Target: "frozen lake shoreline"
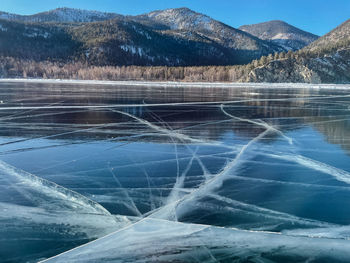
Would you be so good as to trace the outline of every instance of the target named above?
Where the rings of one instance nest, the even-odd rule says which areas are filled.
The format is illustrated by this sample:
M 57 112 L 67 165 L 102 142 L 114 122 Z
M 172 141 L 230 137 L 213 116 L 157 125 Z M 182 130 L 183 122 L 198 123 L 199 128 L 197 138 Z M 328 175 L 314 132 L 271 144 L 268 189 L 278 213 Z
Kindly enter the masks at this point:
M 249 88 L 292 88 L 325 89 L 343 89 L 345 90 L 350 89 L 350 84 L 318 84 L 296 83 L 235 83 L 213 82 L 171 82 L 173 81 L 166 82 L 162 82 L 154 81 L 156 82 L 146 81 L 114 81 L 92 80 L 76 80 L 54 79 L 31 79 L 15 78 L 13 79 L 0 79 L 0 83 L 25 83 L 23 82 L 32 83 L 57 84 L 92 85 L 102 85 L 135 86 L 141 86 L 164 87 L 205 87 L 212 88 L 216 87 L 223 88 L 240 88 L 244 87 Z

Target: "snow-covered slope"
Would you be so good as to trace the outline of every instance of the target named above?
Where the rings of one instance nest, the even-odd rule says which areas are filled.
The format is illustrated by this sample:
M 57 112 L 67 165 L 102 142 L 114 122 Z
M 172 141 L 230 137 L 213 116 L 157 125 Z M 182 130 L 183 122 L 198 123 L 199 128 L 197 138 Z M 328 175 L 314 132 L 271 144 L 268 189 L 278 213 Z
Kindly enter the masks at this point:
M 41 60 L 59 59 L 65 62 L 73 59 L 94 65 L 125 66 L 130 65 L 153 66 L 186 66 L 247 64 L 264 56 L 290 50 L 298 50 L 313 42 L 309 47 L 314 50 L 340 39 L 347 40 L 349 22 L 317 41 L 317 36 L 301 30 L 281 21 L 272 21 L 259 24 L 243 26 L 237 29 L 225 24 L 210 17 L 187 8 L 181 8 L 160 10 L 137 16 L 123 16 L 118 14 L 67 8 L 60 8 L 46 12 L 25 16 L 0 12 L 0 55 L 21 58 Z M 341 43 L 345 48 L 348 44 Z M 264 62 L 258 65 L 263 66 Z
M 158 22 L 169 27 L 169 29 L 176 30 L 176 29 L 181 30 L 208 30 L 210 31 L 214 30 L 214 25 L 216 21 L 207 16 L 193 11 L 187 8 L 179 8 L 175 9 L 171 9 L 161 10 L 155 11 L 138 17 L 143 18 L 147 18 L 154 21 Z
M 137 21 L 148 25 L 157 29 L 168 30 L 167 34 L 175 34 L 184 36 L 183 32 L 190 32 L 193 34 L 197 34 L 203 38 L 213 42 L 213 44 L 219 45 L 225 48 L 233 49 L 237 53 L 243 50 L 251 54 L 237 54 L 237 56 L 247 57 L 249 61 L 252 57 L 258 57 L 272 53 L 282 51 L 283 49 L 272 43 L 260 39 L 238 29 L 229 26 L 211 18 L 211 17 L 196 12 L 187 8 L 176 8 L 157 11 L 134 17 L 133 19 Z
M 2 12 L 0 12 L 0 19 L 17 20 L 27 22 L 89 22 L 102 21 L 112 19 L 116 17 L 120 17 L 121 16 L 113 13 L 108 13 L 96 11 L 91 11 L 78 9 L 68 8 L 59 8 L 53 10 L 32 15 L 19 15 Z
M 2 18 L 10 21 L 1 21 L 5 29 L 10 29 L 4 37 L 10 41 L 5 50 L 0 50 L 0 54 L 9 53 L 17 54 L 21 50 L 26 49 L 26 56 L 31 57 L 33 53 L 26 48 L 18 45 L 15 51 L 10 42 L 14 40 L 27 47 L 33 46 L 15 39 L 19 32 L 22 36 L 24 31 L 41 23 L 47 27 L 62 27 L 67 36 L 76 41 L 74 53 L 80 57 L 84 57 L 91 62 L 101 65 L 156 65 L 179 66 L 208 65 L 224 65 L 245 64 L 264 55 L 282 51 L 281 47 L 270 42 L 259 39 L 247 33 L 224 24 L 209 17 L 186 8 L 169 9 L 150 13 L 138 16 L 123 16 L 115 14 L 66 8 L 61 8 L 29 16 L 22 16 L 2 13 Z M 75 22 L 80 22 L 69 26 L 61 25 L 62 22 L 70 23 Z M 23 25 L 19 22 L 32 22 L 29 24 Z M 51 50 L 57 50 L 53 43 Z M 42 22 L 54 22 L 56 25 Z M 36 50 L 41 50 L 38 44 Z M 7 23 L 13 23 L 12 27 Z M 57 46 L 62 44 L 58 41 Z

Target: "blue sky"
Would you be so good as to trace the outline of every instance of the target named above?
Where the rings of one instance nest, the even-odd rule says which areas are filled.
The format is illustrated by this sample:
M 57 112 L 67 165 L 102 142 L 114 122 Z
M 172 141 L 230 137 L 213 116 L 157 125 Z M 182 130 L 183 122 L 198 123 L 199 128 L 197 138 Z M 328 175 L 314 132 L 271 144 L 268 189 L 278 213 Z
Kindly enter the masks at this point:
M 198 12 L 204 13 L 214 18 L 234 27 L 239 27 L 240 25 L 263 22 L 270 20 L 283 20 L 300 28 L 319 35 L 323 35 L 341 23 L 350 18 L 350 0 L 0 0 L 0 10 L 3 11 L 24 14 L 30 14 L 60 7 L 69 7 L 93 10 L 105 11 L 131 15 L 139 14 L 160 9 L 182 7 L 188 7 Z

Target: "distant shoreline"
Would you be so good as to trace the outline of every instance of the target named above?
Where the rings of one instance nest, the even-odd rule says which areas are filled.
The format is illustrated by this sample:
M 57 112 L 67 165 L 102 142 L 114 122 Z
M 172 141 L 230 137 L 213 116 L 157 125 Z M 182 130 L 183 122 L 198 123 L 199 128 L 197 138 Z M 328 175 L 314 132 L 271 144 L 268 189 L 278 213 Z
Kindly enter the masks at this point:
M 35 79 L 13 78 L 7 78 L 1 79 L 0 77 L 0 83 L 36 83 L 59 84 L 89 85 L 102 85 L 125 86 L 142 86 L 165 87 L 189 87 L 212 88 L 297 88 L 320 89 L 342 89 L 346 90 L 350 89 L 350 84 L 318 84 L 296 83 L 241 83 L 237 82 L 233 83 L 227 82 L 177 82 L 169 81 L 165 82 L 157 81 L 115 81 L 93 80 L 81 80 L 59 79 Z

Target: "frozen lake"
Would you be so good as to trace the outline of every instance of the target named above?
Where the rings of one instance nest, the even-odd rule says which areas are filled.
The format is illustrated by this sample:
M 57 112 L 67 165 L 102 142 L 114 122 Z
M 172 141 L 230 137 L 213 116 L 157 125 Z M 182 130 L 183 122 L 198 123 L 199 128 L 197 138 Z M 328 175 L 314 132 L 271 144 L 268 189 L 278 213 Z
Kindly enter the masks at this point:
M 207 87 L 131 86 L 38 83 L 0 82 L 0 262 L 36 262 L 48 258 L 47 262 L 350 262 L 350 89 L 313 89 L 290 85 L 283 88 L 247 85 Z

